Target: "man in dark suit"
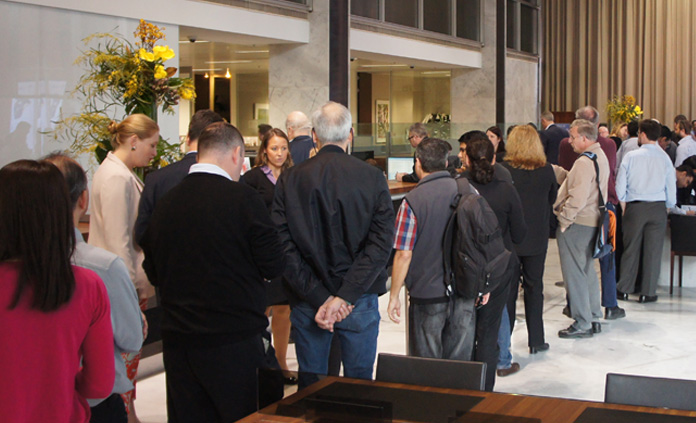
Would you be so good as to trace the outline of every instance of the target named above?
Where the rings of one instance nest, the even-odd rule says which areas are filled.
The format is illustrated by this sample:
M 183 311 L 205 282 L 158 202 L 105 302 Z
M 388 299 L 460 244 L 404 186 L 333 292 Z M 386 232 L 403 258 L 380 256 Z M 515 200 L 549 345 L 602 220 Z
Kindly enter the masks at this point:
M 549 111 L 546 111 L 541 114 L 541 125 L 543 129 L 539 134 L 548 162 L 552 164 L 558 164 L 559 146 L 562 139 L 570 137 L 568 131 L 554 124 L 554 117 L 553 113 Z
M 291 288 L 291 318 L 300 372 L 327 374 L 330 345 L 335 334 L 340 338 L 345 377 L 371 379 L 376 352 L 379 319 L 377 296 L 386 292 L 386 265 L 391 252 L 394 232 L 394 211 L 386 180 L 381 170 L 347 154 L 346 150 L 352 139 L 352 119 L 347 107 L 330 101 L 313 115 L 313 138 L 321 148 L 315 157 L 282 174 L 276 186 L 272 217 L 278 228 L 287 264 L 284 275 Z M 305 386 L 317 379 L 300 376 L 300 384 Z
M 137 219 L 135 225 L 135 239 L 139 244 L 146 229 L 157 202 L 161 198 L 170 190 L 182 181 L 188 173 L 191 166 L 196 163 L 199 136 L 207 126 L 215 122 L 223 121 L 222 117 L 210 109 L 204 109 L 195 113 L 190 121 L 186 142 L 188 152 L 181 160 L 149 174 L 145 180 L 145 185 L 140 200 Z
M 415 150 L 420 143 L 421 142 L 428 137 L 428 133 L 424 124 L 420 123 L 415 123 L 409 127 L 408 136 L 409 141 L 414 150 Z M 397 172 L 394 178 L 398 181 L 419 183 L 419 178 L 415 171 L 416 157 L 414 152 L 414 160 L 413 171 L 410 175 L 404 172 Z
M 168 422 L 234 422 L 255 411 L 257 402 L 257 368 L 278 367 L 266 330 L 269 321 L 264 314 L 266 305 L 266 279 L 271 279 L 283 272 L 284 260 L 276 229 L 260 194 L 251 187 L 238 182 L 244 159 L 244 144 L 242 136 L 234 126 L 224 122 L 217 122 L 207 127 L 200 136 L 198 162 L 192 166 L 184 180 L 159 201 L 142 240 L 145 259 L 143 266 L 152 284 L 160 288 L 164 314 L 162 322 L 163 357 L 166 374 Z
M 311 129 L 311 123 L 305 114 L 300 111 L 294 111 L 289 114 L 286 120 L 286 128 L 288 137 L 290 141 L 289 147 L 294 165 L 298 165 L 310 157 L 310 153 L 315 147 L 314 141 L 310 135 Z

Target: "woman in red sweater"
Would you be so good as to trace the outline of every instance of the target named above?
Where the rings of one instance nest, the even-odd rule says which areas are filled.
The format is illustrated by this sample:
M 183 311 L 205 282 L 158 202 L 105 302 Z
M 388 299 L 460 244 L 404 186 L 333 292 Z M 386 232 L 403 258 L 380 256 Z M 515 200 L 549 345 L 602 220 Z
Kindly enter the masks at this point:
M 0 408 L 3 421 L 18 423 L 30 422 L 81 423 L 90 421 L 90 410 L 85 398 L 101 398 L 110 395 L 114 382 L 113 338 L 108 298 L 105 286 L 94 272 L 70 265 L 75 241 L 71 205 L 65 180 L 59 170 L 52 164 L 21 159 L 0 169 L 0 323 Z

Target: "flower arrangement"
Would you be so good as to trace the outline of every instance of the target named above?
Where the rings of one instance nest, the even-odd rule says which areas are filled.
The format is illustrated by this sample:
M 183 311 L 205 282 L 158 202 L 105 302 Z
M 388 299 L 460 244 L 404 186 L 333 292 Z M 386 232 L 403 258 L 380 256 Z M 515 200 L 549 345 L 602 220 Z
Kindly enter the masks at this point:
M 627 123 L 637 118 L 643 114 L 641 107 L 636 102 L 635 96 L 627 95 L 616 96 L 607 104 L 607 112 L 611 121 L 615 124 Z
M 160 40 L 166 39 L 162 28 L 142 20 L 134 33 L 136 40 L 134 45 L 122 37 L 109 33 L 96 33 L 84 39 L 85 46 L 95 40 L 99 41 L 97 45 L 88 49 L 75 62 L 88 70 L 80 79 L 73 92 L 84 100 L 80 115 L 69 117 L 60 122 L 55 136 L 63 135 L 74 141 L 69 149 L 75 153 L 94 152 L 99 163 L 105 158 L 108 151 L 112 150 L 108 125 L 112 119 L 121 120 L 131 114 L 142 113 L 157 121 L 158 105 L 164 113 L 172 114 L 180 99 L 189 100 L 196 97 L 193 79 L 175 77 L 178 68 L 165 66 L 165 62 L 176 56 L 169 46 L 154 45 Z M 154 163 L 155 167 L 162 167 L 180 157 L 179 145 L 160 140 Z M 118 116 L 119 112 L 125 112 L 122 116 Z

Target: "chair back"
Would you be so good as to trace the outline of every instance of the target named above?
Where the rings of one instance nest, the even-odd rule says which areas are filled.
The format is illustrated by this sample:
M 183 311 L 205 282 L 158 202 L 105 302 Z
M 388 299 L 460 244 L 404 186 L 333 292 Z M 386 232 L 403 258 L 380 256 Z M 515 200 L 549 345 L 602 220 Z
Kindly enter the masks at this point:
M 671 236 L 671 251 L 689 253 L 696 253 L 696 216 L 691 216 L 670 214 L 669 221 Z
M 605 403 L 621 404 L 639 406 L 662 407 L 676 409 L 696 411 L 696 381 L 675 379 L 660 378 L 630 375 L 608 373 L 606 377 L 605 394 Z
M 484 390 L 486 363 L 425 358 L 380 353 L 378 357 L 376 379 L 380 381 L 444 388 L 457 389 Z

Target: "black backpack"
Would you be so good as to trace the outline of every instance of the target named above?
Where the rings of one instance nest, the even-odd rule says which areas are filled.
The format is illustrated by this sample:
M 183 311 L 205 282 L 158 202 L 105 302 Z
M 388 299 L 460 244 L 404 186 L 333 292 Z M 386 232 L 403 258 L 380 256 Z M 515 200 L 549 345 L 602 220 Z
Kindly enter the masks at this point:
M 505 248 L 497 217 L 487 202 L 465 178 L 457 179 L 458 193 L 451 205 L 453 211 L 447 225 L 443 242 L 443 252 L 445 271 L 445 281 L 448 291 L 466 299 L 472 299 L 489 293 L 495 289 L 505 273 L 512 253 Z

